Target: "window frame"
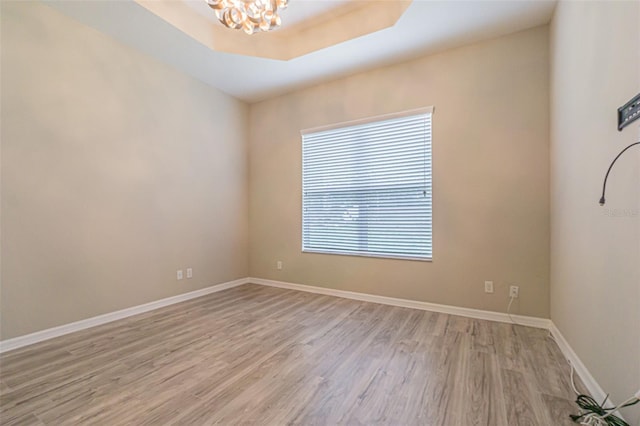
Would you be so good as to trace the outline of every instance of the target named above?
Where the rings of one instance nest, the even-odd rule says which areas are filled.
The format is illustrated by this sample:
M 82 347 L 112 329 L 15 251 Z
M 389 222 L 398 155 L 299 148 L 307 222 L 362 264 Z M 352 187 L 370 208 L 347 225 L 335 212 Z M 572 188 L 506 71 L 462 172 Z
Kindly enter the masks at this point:
M 400 112 L 364 118 L 305 129 L 300 132 L 301 136 L 301 190 L 301 251 L 304 253 L 312 253 L 332 255 L 352 256 L 428 262 L 433 262 L 434 243 L 433 232 L 433 118 L 434 106 L 429 106 Z M 305 155 L 304 142 L 305 135 L 379 122 L 399 118 L 422 115 L 429 115 L 430 126 L 428 143 L 429 149 L 429 181 L 428 185 L 429 201 L 428 199 L 430 217 L 429 250 L 430 252 L 428 256 L 413 256 L 410 254 L 388 254 L 360 252 L 350 252 L 346 251 L 323 249 L 305 248 L 305 186 L 304 159 Z M 366 222 L 362 224 L 366 227 Z

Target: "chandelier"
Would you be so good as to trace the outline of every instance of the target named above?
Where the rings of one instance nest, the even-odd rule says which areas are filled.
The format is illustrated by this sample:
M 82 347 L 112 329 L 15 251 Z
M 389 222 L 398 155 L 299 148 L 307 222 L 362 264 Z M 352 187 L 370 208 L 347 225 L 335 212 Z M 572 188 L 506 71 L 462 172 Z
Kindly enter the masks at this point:
M 251 34 L 261 31 L 268 31 L 277 27 L 281 24 L 281 19 L 278 13 L 278 9 L 286 9 L 289 0 L 206 0 L 208 5 L 214 10 L 219 21 L 227 27 L 233 29 L 242 29 L 246 34 Z

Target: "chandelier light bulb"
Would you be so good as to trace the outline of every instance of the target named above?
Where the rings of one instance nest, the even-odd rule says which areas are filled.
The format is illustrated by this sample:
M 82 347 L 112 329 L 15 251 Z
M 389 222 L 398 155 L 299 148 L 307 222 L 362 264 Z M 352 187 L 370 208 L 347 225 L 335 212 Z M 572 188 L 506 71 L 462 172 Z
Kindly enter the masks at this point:
M 210 8 L 214 10 L 216 16 L 221 23 L 227 27 L 233 29 L 241 29 L 248 34 L 253 34 L 259 31 L 269 31 L 281 25 L 281 20 L 278 11 L 286 8 L 289 0 L 206 0 Z

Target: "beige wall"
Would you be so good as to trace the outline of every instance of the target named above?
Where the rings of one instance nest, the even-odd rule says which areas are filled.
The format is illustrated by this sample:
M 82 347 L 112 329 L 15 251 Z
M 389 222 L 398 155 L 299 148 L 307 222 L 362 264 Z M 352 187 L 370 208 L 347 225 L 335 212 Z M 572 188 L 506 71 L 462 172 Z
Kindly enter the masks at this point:
M 598 205 L 603 178 L 609 164 L 622 148 L 640 139 L 640 125 L 636 122 L 619 133 L 616 127 L 616 109 L 640 91 L 640 2 L 575 2 L 559 2 L 552 24 L 551 41 L 551 80 L 552 84 L 551 111 L 551 318 L 605 391 L 610 392 L 614 401 L 621 402 L 640 388 L 640 148 L 635 147 L 618 160 L 608 180 L 606 204 L 603 208 Z M 631 424 L 640 424 L 640 411 L 636 408 L 625 412 Z
M 246 134 L 248 106 L 70 19 L 40 3 L 2 2 L 2 241 L 1 304 L 2 340 L 246 276 L 248 272 L 247 151 Z M 195 278 L 176 282 L 176 269 L 193 266 Z
M 252 105 L 250 112 L 250 274 L 256 277 L 495 311 L 506 311 L 508 284 L 520 285 L 521 297 L 514 307 L 515 313 L 543 317 L 549 316 L 549 226 L 548 27 L 545 26 L 412 61 L 355 75 Z M 301 253 L 301 129 L 431 105 L 435 106 L 433 127 L 434 185 L 434 262 L 426 262 Z M 496 294 L 484 294 L 484 280 L 495 280 Z M 283 271 L 276 270 L 276 260 L 284 261 Z

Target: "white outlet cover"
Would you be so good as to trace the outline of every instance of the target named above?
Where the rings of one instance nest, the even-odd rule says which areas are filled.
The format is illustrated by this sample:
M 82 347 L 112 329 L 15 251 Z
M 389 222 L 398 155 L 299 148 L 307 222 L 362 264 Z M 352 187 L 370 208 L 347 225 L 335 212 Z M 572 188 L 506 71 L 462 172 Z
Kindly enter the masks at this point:
M 177 278 L 178 280 L 182 280 L 183 278 L 183 271 L 181 270 L 177 270 Z
M 519 297 L 519 287 L 517 286 L 510 286 L 510 297 L 517 298 Z
M 486 293 L 494 293 L 494 290 L 493 281 L 485 281 L 484 284 Z
M 192 278 L 193 276 L 193 272 L 192 268 L 187 268 L 186 273 L 187 278 Z

